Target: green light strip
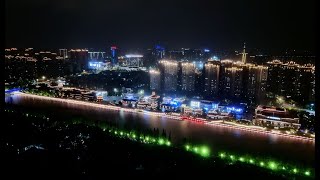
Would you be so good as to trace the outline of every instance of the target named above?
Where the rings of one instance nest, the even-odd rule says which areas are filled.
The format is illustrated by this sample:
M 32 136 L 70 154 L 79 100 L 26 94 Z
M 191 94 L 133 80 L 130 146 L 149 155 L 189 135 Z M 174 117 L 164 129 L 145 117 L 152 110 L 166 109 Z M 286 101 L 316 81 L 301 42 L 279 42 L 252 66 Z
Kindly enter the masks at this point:
M 264 160 L 260 158 L 254 158 L 249 156 L 245 156 L 235 155 L 230 153 L 224 152 L 220 152 L 214 156 L 215 155 L 211 155 L 211 150 L 207 146 L 203 145 L 196 146 L 188 143 L 184 145 L 184 149 L 189 152 L 192 152 L 206 158 L 213 157 L 217 157 L 223 160 L 230 162 L 237 162 L 249 164 L 268 169 L 274 171 L 287 173 L 295 175 L 300 175 L 310 177 L 314 176 L 313 169 L 309 168 L 303 168 L 299 169 L 296 167 L 291 165 L 285 164 L 272 160 Z M 122 138 L 126 138 L 135 141 L 147 144 L 152 144 L 164 146 L 170 146 L 173 144 L 169 140 L 161 137 L 153 137 L 149 135 L 144 135 L 142 134 L 138 137 L 133 130 L 129 131 L 120 130 L 116 128 L 101 128 L 105 131 L 108 132 L 112 135 Z M 38 117 L 27 113 L 23 113 L 27 117 Z M 15 112 L 12 110 L 4 110 L 7 112 Z M 50 119 L 44 116 L 42 117 L 48 120 Z M 98 125 L 98 127 L 102 127 Z

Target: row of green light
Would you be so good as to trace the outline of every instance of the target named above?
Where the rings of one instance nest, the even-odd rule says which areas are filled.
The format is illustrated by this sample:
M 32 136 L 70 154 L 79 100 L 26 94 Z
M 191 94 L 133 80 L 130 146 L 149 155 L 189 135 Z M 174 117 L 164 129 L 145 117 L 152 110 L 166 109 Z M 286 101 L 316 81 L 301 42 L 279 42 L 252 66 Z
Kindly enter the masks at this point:
M 311 176 L 311 171 L 309 170 L 304 170 L 304 171 L 297 168 L 290 168 L 287 166 L 274 161 L 266 161 L 260 160 L 246 156 L 237 156 L 233 154 L 229 154 L 225 152 L 219 152 L 218 157 L 222 159 L 227 160 L 234 162 L 237 161 L 242 163 L 246 163 L 269 169 L 276 171 L 283 171 L 288 173 L 297 174 L 301 174 L 307 176 Z M 108 132 L 113 134 L 119 137 L 133 139 L 131 140 L 139 141 L 145 143 L 164 145 L 171 146 L 171 142 L 169 140 L 162 138 L 157 138 L 150 136 L 140 135 L 139 139 L 138 136 L 132 131 L 127 132 L 121 130 L 109 129 Z M 188 145 L 185 145 L 185 149 L 190 152 L 193 152 L 204 157 L 210 157 L 210 149 L 206 146 L 195 146 L 190 144 L 186 144 Z M 103 131 L 107 130 L 104 127 Z M 24 115 L 28 116 L 28 113 Z M 10 112 L 11 111 L 9 109 L 8 112 Z
M 210 157 L 210 149 L 206 146 L 193 146 L 189 144 L 187 144 L 186 146 L 185 144 L 185 149 L 188 151 L 190 151 L 200 155 L 204 157 Z
M 298 174 L 296 175 L 301 174 L 307 176 L 311 176 L 311 172 L 312 171 L 308 170 L 303 171 L 297 168 L 289 168 L 289 166 L 283 165 L 282 164 L 275 161 L 260 160 L 246 156 L 238 156 L 231 154 L 227 154 L 226 152 L 223 152 L 219 153 L 218 157 L 225 160 L 230 160 L 234 162 L 237 161 L 242 163 L 246 163 L 269 169 L 276 171 L 282 171 L 287 173 Z M 171 146 L 171 142 L 162 138 L 156 138 L 149 136 L 140 135 L 140 137 L 139 137 L 132 131 L 128 132 L 119 130 L 115 130 L 109 129 L 108 131 L 119 137 L 123 137 L 131 139 L 145 143 L 148 143 Z M 185 144 L 185 149 L 190 152 L 192 152 L 207 158 L 210 157 L 210 150 L 207 146 L 201 145 L 197 146 L 189 144 Z
M 171 146 L 171 142 L 168 140 L 164 138 L 158 138 L 150 136 L 148 136 L 141 134 L 139 138 L 133 131 L 126 132 L 126 131 L 119 130 L 115 130 L 109 129 L 108 131 L 109 133 L 113 133 L 116 136 L 124 138 L 128 138 L 133 140 L 138 141 L 145 143 L 154 144 L 164 145 Z M 104 131 L 107 129 L 103 129 Z
M 297 168 L 293 167 L 293 168 L 275 161 L 270 160 L 270 161 L 263 160 L 259 160 L 254 158 L 241 156 L 237 156 L 233 154 L 229 154 L 225 152 L 220 152 L 218 156 L 220 158 L 225 160 L 234 161 L 238 161 L 238 162 L 250 164 L 255 165 L 261 167 L 270 169 L 274 171 L 283 171 L 287 173 L 304 175 L 307 176 L 311 176 L 311 171 L 309 170 L 301 170 Z

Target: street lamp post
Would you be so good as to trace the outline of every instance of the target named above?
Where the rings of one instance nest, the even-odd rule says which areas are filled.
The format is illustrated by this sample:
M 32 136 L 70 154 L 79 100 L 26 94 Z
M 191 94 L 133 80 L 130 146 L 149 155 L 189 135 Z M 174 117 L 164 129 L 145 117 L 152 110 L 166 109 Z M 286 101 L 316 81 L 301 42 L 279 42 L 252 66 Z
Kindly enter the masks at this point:
M 114 88 L 115 95 L 117 95 L 117 91 L 118 92 L 117 88 Z

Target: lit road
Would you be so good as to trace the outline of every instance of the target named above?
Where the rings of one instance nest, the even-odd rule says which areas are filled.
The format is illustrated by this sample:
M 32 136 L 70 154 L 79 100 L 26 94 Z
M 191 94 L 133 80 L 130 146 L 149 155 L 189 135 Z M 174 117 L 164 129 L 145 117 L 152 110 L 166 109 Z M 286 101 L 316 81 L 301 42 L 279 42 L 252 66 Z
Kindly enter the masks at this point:
M 118 111 L 120 111 L 132 113 L 137 113 L 144 114 L 152 116 L 160 117 L 164 117 L 169 119 L 182 120 L 182 116 L 175 116 L 166 114 L 162 112 L 155 112 L 147 111 L 139 109 L 133 109 L 114 106 L 110 105 L 98 104 L 95 103 L 76 100 L 68 99 L 55 98 L 29 94 L 23 93 L 14 93 L 18 95 L 41 99 L 45 100 L 61 102 L 62 103 L 69 103 L 78 105 L 82 105 L 109 110 Z M 300 136 L 293 135 L 288 133 L 288 134 L 281 133 L 281 132 L 276 130 L 268 131 L 264 129 L 266 128 L 255 126 L 248 126 L 231 123 L 224 123 L 221 121 L 207 121 L 206 119 L 198 118 L 196 119 L 191 119 L 192 121 L 196 120 L 197 122 L 194 123 L 199 123 L 205 125 L 210 125 L 208 126 L 227 128 L 244 131 L 256 133 L 267 134 L 273 135 L 280 136 L 284 138 L 300 140 L 311 141 L 315 142 L 315 138 L 304 137 Z

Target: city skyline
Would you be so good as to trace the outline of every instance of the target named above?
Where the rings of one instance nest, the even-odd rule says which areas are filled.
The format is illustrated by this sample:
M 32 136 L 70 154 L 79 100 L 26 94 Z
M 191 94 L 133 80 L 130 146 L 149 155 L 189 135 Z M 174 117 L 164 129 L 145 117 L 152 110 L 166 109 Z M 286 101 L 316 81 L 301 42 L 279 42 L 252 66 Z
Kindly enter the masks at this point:
M 203 178 L 242 179 L 315 179 L 318 171 L 316 167 L 316 101 L 315 0 L 304 1 L 274 0 L 164 0 L 160 1 L 140 0 L 66 0 L 60 1 L 40 0 L 9 0 L 5 4 L 4 90 L 5 98 L 3 111 L 1 148 L 12 163 L 6 164 L 10 178 L 22 175 L 22 179 L 54 177 L 72 177 L 76 179 L 126 178 L 137 179 L 155 177 Z
M 315 1 L 310 1 L 306 3 L 279 1 L 261 1 L 257 3 L 245 1 L 226 2 L 194 1 L 176 1 L 172 2 L 162 1 L 161 3 L 141 1 L 103 1 L 87 2 L 67 0 L 62 2 L 37 1 L 23 1 L 15 0 L 6 2 L 6 47 L 40 47 L 55 48 L 64 47 L 68 48 L 75 47 L 104 47 L 114 44 L 127 49 L 131 47 L 151 47 L 155 44 L 162 44 L 168 48 L 188 47 L 193 48 L 197 47 L 204 48 L 236 48 L 245 41 L 250 47 L 265 48 L 273 50 L 284 48 L 314 50 L 315 24 Z M 32 19 L 32 21 L 20 21 L 24 19 Z

